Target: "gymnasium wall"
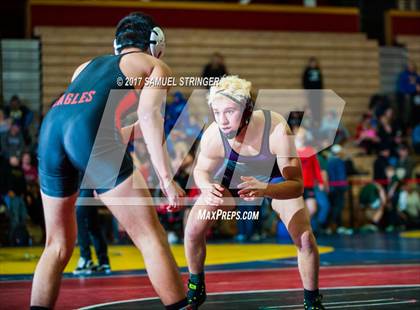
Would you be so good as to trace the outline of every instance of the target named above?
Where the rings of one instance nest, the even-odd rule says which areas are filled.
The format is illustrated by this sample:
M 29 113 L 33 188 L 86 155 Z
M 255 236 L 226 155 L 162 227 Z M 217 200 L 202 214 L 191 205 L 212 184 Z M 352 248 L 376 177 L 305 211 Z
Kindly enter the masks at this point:
M 307 8 L 300 6 L 266 5 L 247 5 L 220 3 L 170 2 L 108 1 L 89 1 L 33 0 L 29 2 L 30 24 L 30 31 L 39 26 L 80 26 L 113 27 L 125 15 L 133 11 L 140 11 L 152 15 L 162 27 L 171 28 L 200 28 L 223 29 L 258 30 L 305 31 L 328 32 L 359 32 L 359 21 L 358 10 L 354 8 L 334 8 L 330 7 L 314 8 Z

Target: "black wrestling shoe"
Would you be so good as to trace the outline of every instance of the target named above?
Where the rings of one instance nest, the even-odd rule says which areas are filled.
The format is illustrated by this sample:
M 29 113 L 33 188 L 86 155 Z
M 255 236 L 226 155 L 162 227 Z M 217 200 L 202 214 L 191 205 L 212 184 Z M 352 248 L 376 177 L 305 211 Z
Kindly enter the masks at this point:
M 316 297 L 316 298 L 313 302 L 307 301 L 309 300 L 304 300 L 304 309 L 307 310 L 325 310 L 324 306 L 322 304 L 322 300 L 323 296 L 321 294 Z
M 187 298 L 189 303 L 192 307 L 192 309 L 196 309 L 204 303 L 206 299 L 205 283 L 204 282 L 200 283 L 194 283 L 189 280 L 188 283 L 188 289 Z

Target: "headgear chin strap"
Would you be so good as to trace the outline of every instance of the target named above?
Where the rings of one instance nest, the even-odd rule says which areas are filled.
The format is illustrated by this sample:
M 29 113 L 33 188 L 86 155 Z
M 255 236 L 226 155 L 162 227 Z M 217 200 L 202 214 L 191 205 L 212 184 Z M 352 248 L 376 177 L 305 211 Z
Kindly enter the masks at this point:
M 165 48 L 166 47 L 165 36 L 162 29 L 161 28 L 156 26 L 151 31 L 150 37 L 148 42 L 149 44 L 149 50 L 151 55 L 157 58 L 161 58 L 164 54 Z M 118 44 L 117 39 L 114 39 L 113 45 L 114 49 L 114 53 L 115 55 L 119 55 L 122 49 L 122 48 L 132 46 L 137 47 L 135 46 L 140 45 L 136 42 L 132 41 L 125 42 L 124 45 L 120 44 Z

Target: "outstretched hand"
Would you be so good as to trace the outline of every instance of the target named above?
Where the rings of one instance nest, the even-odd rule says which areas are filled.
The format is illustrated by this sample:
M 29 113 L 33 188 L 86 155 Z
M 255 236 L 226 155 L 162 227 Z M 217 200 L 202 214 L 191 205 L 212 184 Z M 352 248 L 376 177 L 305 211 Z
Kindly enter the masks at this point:
M 238 185 L 238 189 L 240 189 L 238 192 L 240 198 L 242 198 L 246 201 L 252 201 L 256 199 L 254 198 L 260 197 L 264 197 L 265 195 L 265 190 L 267 186 L 267 184 L 263 182 L 259 181 L 254 177 L 248 176 L 241 176 L 241 180 L 244 181 Z

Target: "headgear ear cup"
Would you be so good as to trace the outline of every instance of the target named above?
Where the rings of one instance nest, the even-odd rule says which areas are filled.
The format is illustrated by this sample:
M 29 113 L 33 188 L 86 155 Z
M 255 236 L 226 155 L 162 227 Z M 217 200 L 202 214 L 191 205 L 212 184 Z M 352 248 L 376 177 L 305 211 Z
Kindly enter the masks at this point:
M 119 53 L 119 49 L 121 48 L 121 45 L 118 45 L 116 39 L 114 39 L 113 43 L 114 53 L 115 55 L 119 55 L 120 51 Z
M 149 40 L 150 44 L 149 47 L 151 55 L 157 58 L 161 58 L 164 54 L 165 48 L 166 47 L 165 38 L 163 31 L 160 27 L 154 27 L 151 32 L 150 38 Z

